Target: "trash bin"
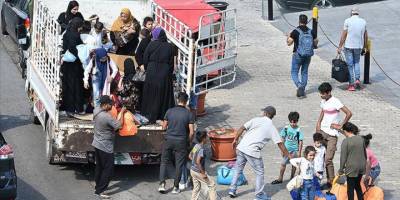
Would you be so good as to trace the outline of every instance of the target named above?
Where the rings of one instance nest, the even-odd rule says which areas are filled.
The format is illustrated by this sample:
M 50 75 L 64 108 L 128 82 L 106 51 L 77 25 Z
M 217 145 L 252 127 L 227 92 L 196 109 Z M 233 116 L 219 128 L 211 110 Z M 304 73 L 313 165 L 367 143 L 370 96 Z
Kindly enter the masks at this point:
M 211 1 L 206 3 L 212 6 L 220 11 L 222 11 L 226 10 L 229 4 L 229 3 L 221 1 Z

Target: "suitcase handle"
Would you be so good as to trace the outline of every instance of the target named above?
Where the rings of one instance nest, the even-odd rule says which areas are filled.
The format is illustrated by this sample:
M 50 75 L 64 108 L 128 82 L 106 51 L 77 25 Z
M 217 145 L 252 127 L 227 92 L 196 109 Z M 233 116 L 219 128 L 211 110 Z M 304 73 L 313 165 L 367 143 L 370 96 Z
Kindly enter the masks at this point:
M 337 53 L 336 57 L 334 58 L 339 59 L 340 59 L 344 61 L 345 60 L 342 52 L 341 53 Z
M 221 176 L 222 174 L 223 178 L 227 178 L 229 175 L 231 170 L 228 170 L 224 168 L 221 168 Z M 227 171 L 226 175 L 224 175 L 224 171 L 226 170 Z

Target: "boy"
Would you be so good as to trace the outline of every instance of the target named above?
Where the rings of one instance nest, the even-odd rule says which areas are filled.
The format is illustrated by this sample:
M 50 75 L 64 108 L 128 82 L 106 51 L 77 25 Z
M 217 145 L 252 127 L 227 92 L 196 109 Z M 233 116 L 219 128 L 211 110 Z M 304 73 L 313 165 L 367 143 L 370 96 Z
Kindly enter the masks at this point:
M 336 151 L 338 138 L 339 134 L 338 130 L 340 130 L 343 124 L 347 123 L 350 119 L 352 115 L 351 111 L 347 107 L 342 104 L 340 100 L 332 96 L 331 92 L 333 87 L 328 83 L 324 81 L 318 88 L 322 100 L 320 104 L 321 110 L 319 118 L 316 127 L 316 131 L 322 134 L 324 138 L 324 142 L 326 143 L 326 153 L 325 160 L 327 176 L 328 181 L 327 185 L 329 189 L 333 180 L 335 176 L 334 165 L 333 163 L 334 155 Z M 346 115 L 344 120 L 340 121 L 339 114 L 341 110 Z
M 204 145 L 206 142 L 207 137 L 207 133 L 205 131 L 201 131 L 196 133 L 196 138 L 199 143 L 195 145 L 189 155 L 189 157 L 192 161 L 191 169 L 190 172 L 192 177 L 193 183 L 193 185 L 192 200 L 197 200 L 199 197 L 200 192 L 201 188 L 201 182 L 206 183 L 209 189 L 209 199 L 212 200 L 216 200 L 217 196 L 216 190 L 216 186 L 213 180 L 209 178 L 205 170 L 205 162 Z
M 283 157 L 283 159 L 281 163 L 280 174 L 278 179 L 273 181 L 271 184 L 278 184 L 282 183 L 285 170 L 286 170 L 286 165 L 289 164 L 289 159 L 300 157 L 301 157 L 301 154 L 304 136 L 302 132 L 300 131 L 300 127 L 298 126 L 299 114 L 298 112 L 290 112 L 288 116 L 288 117 L 290 124 L 281 130 L 280 135 L 281 136 L 283 141 L 284 141 L 285 146 L 289 153 L 289 157 Z M 296 168 L 292 166 L 291 176 L 291 180 L 293 178 L 295 174 Z
M 316 175 L 320 181 L 321 181 L 323 177 L 324 167 L 325 161 L 324 163 L 326 149 L 325 146 L 322 145 L 324 139 L 322 134 L 320 133 L 316 133 L 313 135 L 314 147 L 316 150 L 316 152 L 314 162 L 314 167 L 316 174 Z

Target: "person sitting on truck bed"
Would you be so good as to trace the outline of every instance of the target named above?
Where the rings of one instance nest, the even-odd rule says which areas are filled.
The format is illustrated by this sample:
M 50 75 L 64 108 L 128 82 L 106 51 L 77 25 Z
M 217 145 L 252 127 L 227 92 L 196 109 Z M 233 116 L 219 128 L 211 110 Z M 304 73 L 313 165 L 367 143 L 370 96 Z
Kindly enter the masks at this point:
M 60 69 L 62 76 L 62 110 L 65 110 L 70 117 L 75 113 L 84 114 L 83 109 L 83 70 L 82 65 L 79 59 L 74 59 L 76 60 L 72 62 L 62 61 L 61 69 Z M 67 30 L 63 36 L 63 49 L 62 53 L 65 54 L 67 51 L 75 56 L 75 58 L 78 58 L 78 52 L 76 46 L 82 44 L 79 33 L 81 29 L 83 22 L 80 18 L 73 18 L 70 23 Z
M 114 141 L 116 133 L 122 126 L 123 120 L 123 115 L 125 111 L 123 107 L 118 115 L 117 119 L 115 119 L 111 116 L 109 112 L 111 109 L 113 103 L 110 97 L 106 95 L 100 97 L 100 107 L 95 108 L 94 113 L 94 135 L 92 145 L 95 149 L 95 158 L 96 162 L 95 175 L 95 195 L 97 195 L 103 199 L 109 199 L 110 197 L 104 193 L 108 186 L 111 180 L 114 168 Z
M 134 75 L 136 74 L 134 62 L 131 58 L 127 58 L 124 62 L 124 73 L 121 78 L 119 82 L 119 89 L 118 94 L 121 98 L 122 105 L 126 107 L 130 112 L 134 113 L 139 110 L 140 110 L 140 97 L 141 93 L 140 86 L 143 86 L 143 84 L 133 80 Z
M 158 120 L 162 120 L 165 114 L 168 109 L 174 107 L 175 103 L 173 91 L 173 83 L 174 57 L 173 46 L 167 42 L 167 37 L 165 32 L 162 28 L 158 27 L 153 30 L 152 35 L 153 39 L 145 50 L 144 57 L 144 65 L 146 72 L 146 78 L 144 84 L 141 111 L 144 116 L 149 119 L 149 123 L 154 123 Z
M 90 60 L 88 65 L 85 70 L 83 80 L 85 88 L 89 88 L 89 77 L 91 74 L 92 83 L 94 107 L 100 106 L 100 98 L 101 94 L 109 94 L 110 89 L 110 85 L 112 81 L 117 75 L 118 69 L 115 63 L 108 57 L 107 52 L 104 48 L 99 48 L 95 50 L 95 56 Z M 110 66 L 112 71 L 110 74 Z
M 115 20 L 112 26 L 110 35 L 112 41 L 115 46 L 116 50 L 116 54 L 121 55 L 134 55 L 137 46 L 139 42 L 138 36 L 139 38 L 140 25 L 138 21 L 132 16 L 131 11 L 127 8 L 122 8 L 120 15 L 117 20 Z
M 67 28 L 67 27 L 72 19 L 76 17 L 81 19 L 83 22 L 84 18 L 80 12 L 79 11 L 79 3 L 76 1 L 70 1 L 67 8 L 66 12 L 61 12 L 57 20 L 61 27 L 61 35 Z

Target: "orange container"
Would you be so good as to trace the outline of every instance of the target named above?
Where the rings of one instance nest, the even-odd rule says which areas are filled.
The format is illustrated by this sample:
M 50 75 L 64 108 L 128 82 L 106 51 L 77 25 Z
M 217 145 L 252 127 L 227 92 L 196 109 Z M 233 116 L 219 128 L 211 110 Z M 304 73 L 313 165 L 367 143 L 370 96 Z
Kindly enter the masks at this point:
M 232 143 L 234 140 L 236 134 L 236 130 L 234 129 L 225 129 L 221 128 L 223 129 L 215 129 L 208 132 L 208 136 L 209 138 L 211 143 L 212 157 L 211 159 L 217 161 L 229 161 L 236 160 L 236 149 L 234 148 L 233 147 Z

